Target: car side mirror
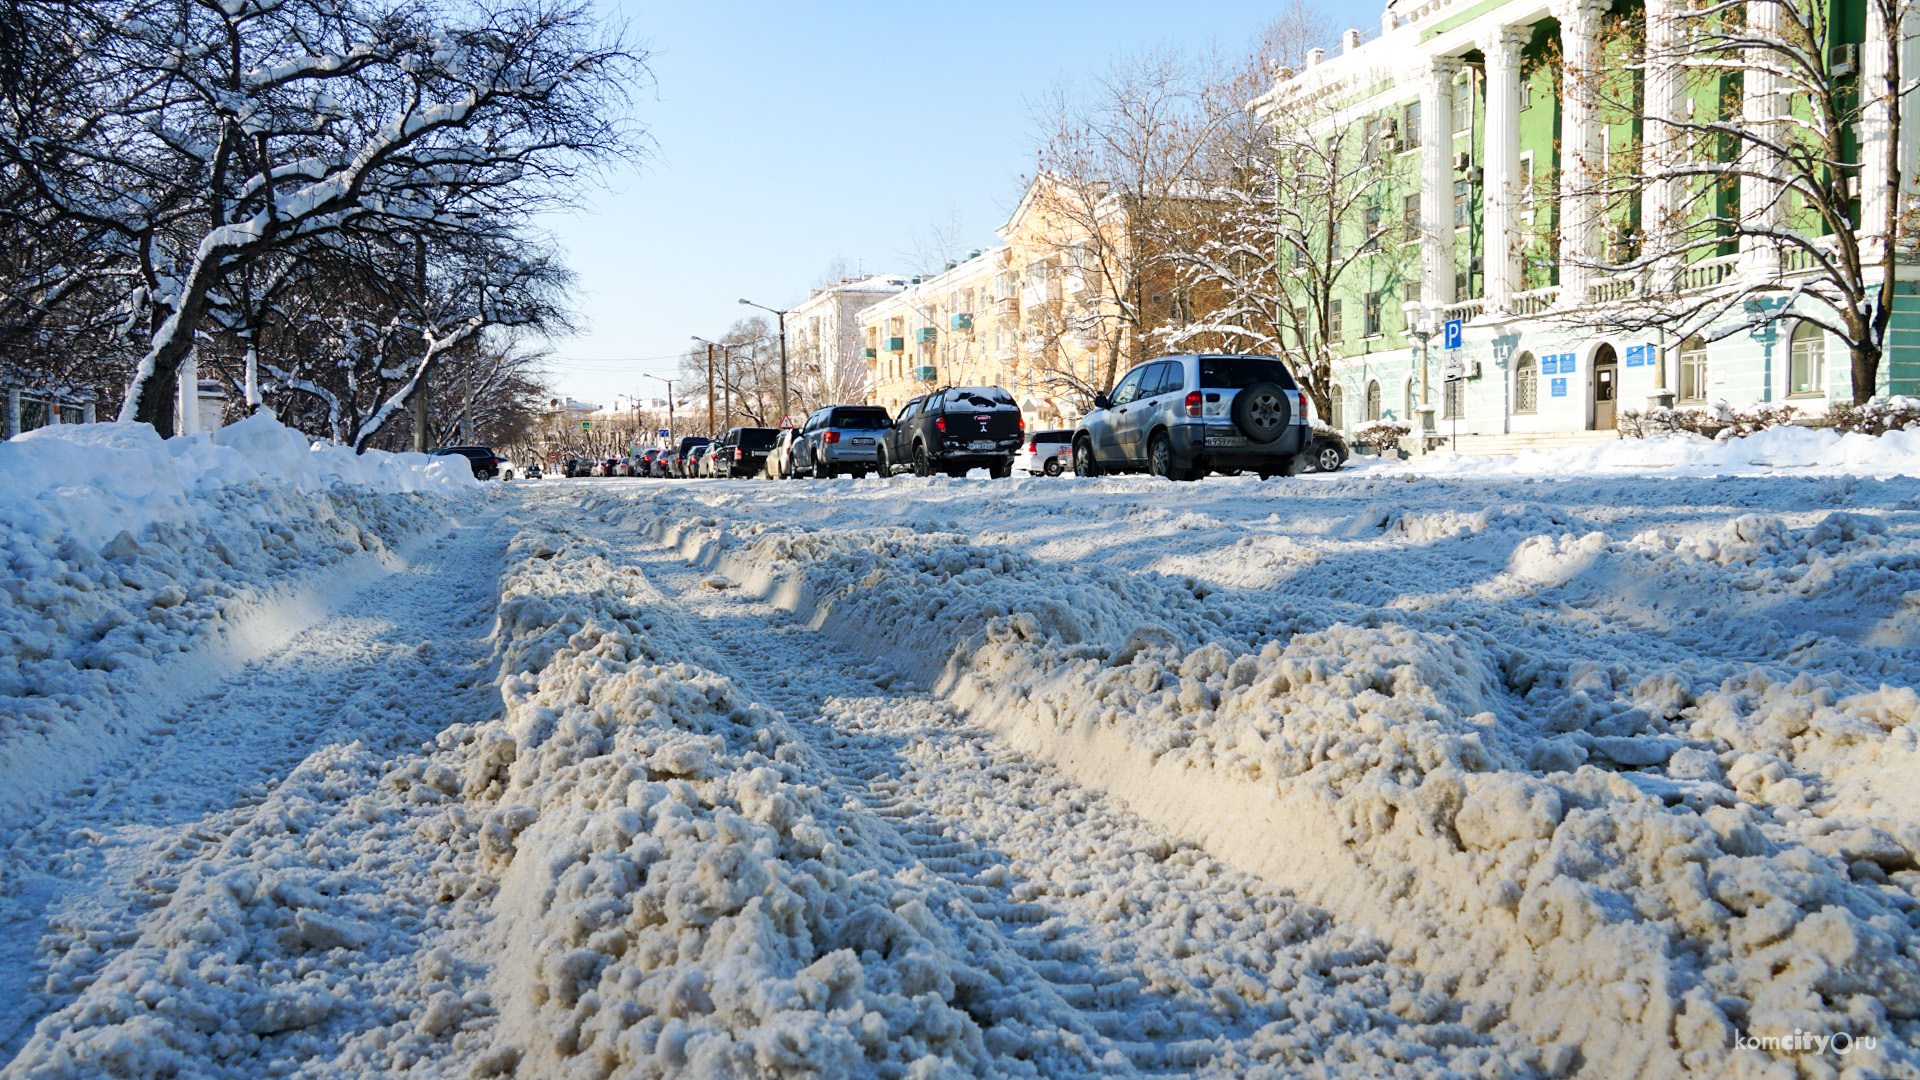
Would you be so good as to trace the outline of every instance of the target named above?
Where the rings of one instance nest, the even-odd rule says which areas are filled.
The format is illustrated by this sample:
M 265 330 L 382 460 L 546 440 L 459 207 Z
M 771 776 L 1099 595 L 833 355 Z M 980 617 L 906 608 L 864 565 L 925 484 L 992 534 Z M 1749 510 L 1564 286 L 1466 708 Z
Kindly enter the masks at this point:
M 1104 409 L 1112 408 L 1113 404 L 1112 399 L 1106 394 L 1102 393 L 1098 393 L 1093 396 L 1092 402 L 1095 408 Z

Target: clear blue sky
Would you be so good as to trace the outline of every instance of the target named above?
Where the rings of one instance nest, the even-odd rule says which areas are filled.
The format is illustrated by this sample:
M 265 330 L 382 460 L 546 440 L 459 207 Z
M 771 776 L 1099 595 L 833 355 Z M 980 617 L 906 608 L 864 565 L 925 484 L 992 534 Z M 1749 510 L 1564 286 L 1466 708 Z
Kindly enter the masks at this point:
M 1080 81 L 1119 55 L 1161 45 L 1200 49 L 1213 42 L 1240 52 L 1278 8 L 1260 0 L 1220 0 L 1202 4 L 1116 0 L 980 0 L 967 4 L 838 2 L 602 2 L 649 47 L 656 87 L 634 107 L 657 145 L 652 160 L 612 176 L 612 191 L 595 191 L 581 214 L 548 220 L 580 278 L 576 305 L 587 326 L 582 335 L 553 342 L 555 390 L 600 403 L 617 394 L 663 395 L 663 386 L 639 373 L 672 374 L 691 334 L 715 337 L 750 310 L 735 303 L 742 296 L 779 308 L 792 305 L 837 254 L 874 273 L 898 269 L 915 235 L 956 211 L 972 246 L 986 246 L 1020 195 L 1019 178 L 1031 167 L 1033 139 L 1027 103 L 1061 80 Z M 1378 20 L 1378 3 L 1349 11 L 1330 3 L 1324 9 L 1359 26 Z

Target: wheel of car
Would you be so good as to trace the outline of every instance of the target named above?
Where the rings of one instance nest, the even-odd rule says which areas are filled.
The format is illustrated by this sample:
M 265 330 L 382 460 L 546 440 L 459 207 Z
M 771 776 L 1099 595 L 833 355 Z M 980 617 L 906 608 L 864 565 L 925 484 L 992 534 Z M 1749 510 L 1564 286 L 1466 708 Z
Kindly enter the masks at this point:
M 1148 452 L 1148 474 L 1169 479 L 1174 479 L 1175 467 L 1173 462 L 1170 439 L 1163 433 L 1157 433 L 1151 439 Z
M 1336 471 L 1343 465 L 1343 458 L 1338 448 L 1330 444 L 1325 444 L 1320 447 L 1315 457 L 1315 464 L 1320 472 L 1331 472 Z
M 1238 429 L 1251 441 L 1261 444 L 1272 443 L 1284 434 L 1292 419 L 1291 405 L 1284 390 L 1275 383 L 1262 381 L 1254 383 L 1236 393 L 1231 406 L 1231 417 Z
M 824 462 L 816 462 L 815 469 L 815 474 L 817 478 L 826 479 L 833 479 L 837 473 L 834 467 Z
M 932 466 L 927 454 L 924 444 L 916 444 L 913 449 L 913 461 L 912 470 L 915 476 L 928 477 L 932 475 Z
M 989 466 L 990 477 L 997 479 L 1010 477 L 1012 472 L 1011 460 L 995 462 Z
M 876 469 L 877 475 L 883 478 L 890 476 L 893 472 L 885 450 L 883 447 L 876 452 Z
M 1079 477 L 1097 477 L 1100 473 L 1099 465 L 1094 455 L 1090 439 L 1082 438 L 1073 443 L 1073 466 L 1075 475 Z
M 1065 470 L 1058 455 L 1056 455 L 1047 459 L 1043 470 L 1045 475 L 1051 477 L 1057 477 Z

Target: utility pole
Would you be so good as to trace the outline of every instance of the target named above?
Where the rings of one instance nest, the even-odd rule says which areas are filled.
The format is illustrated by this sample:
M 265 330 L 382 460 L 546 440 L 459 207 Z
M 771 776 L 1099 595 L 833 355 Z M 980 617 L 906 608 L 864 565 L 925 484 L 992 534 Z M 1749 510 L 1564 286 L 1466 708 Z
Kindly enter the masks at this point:
M 426 453 L 430 450 L 428 426 L 430 407 L 430 393 L 428 380 L 424 371 L 415 387 L 412 404 L 414 435 L 414 452 Z M 414 263 L 416 297 L 424 313 L 426 306 L 426 248 L 423 236 L 416 234 L 414 241 Z
M 777 319 L 780 353 L 780 418 L 776 426 L 786 426 L 789 409 L 789 385 L 787 343 L 784 328 L 784 317 L 789 310 L 775 309 L 741 298 L 738 302 L 743 305 L 755 307 L 775 314 Z
M 714 434 L 715 407 L 713 354 L 714 346 L 710 341 L 707 345 L 707 365 L 708 435 L 711 439 Z

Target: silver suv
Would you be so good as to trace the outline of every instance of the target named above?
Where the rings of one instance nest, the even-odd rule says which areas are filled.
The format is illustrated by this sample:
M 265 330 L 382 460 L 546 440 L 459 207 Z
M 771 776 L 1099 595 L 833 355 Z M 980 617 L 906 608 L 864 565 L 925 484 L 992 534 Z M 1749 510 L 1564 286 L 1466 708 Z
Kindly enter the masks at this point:
M 846 473 L 860 479 L 877 468 L 879 444 L 893 424 L 886 410 L 878 406 L 835 405 L 818 410 L 809 416 L 793 440 L 790 462 L 795 473 L 823 479 Z
M 1195 480 L 1211 471 L 1254 470 L 1264 477 L 1295 474 L 1303 469 L 1309 429 L 1297 385 L 1282 361 L 1270 356 L 1235 354 L 1200 354 L 1158 358 L 1133 368 L 1106 394 L 1099 395 L 1073 435 L 1073 467 L 1077 476 L 1096 476 L 1108 472 L 1139 470 L 1177 480 Z

